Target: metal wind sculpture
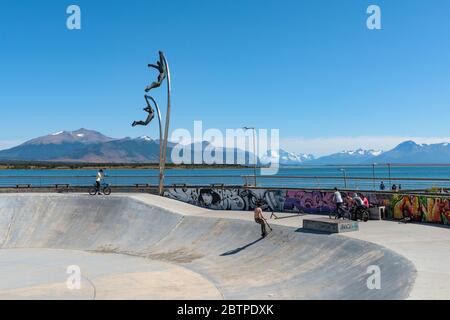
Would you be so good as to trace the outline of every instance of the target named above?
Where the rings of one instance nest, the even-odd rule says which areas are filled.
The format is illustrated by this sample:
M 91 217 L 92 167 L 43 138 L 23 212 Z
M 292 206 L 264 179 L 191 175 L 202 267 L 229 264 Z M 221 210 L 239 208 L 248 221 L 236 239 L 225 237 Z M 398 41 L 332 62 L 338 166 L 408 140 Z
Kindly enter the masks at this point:
M 164 130 L 164 138 L 163 134 L 160 109 L 154 98 L 146 94 L 144 96 L 147 106 L 148 107 L 142 109 L 148 113 L 147 119 L 144 121 L 134 121 L 132 124 L 133 127 L 139 125 L 146 126 L 153 120 L 155 112 L 151 105 L 150 100 L 154 105 L 157 113 L 159 124 L 159 134 L 160 138 L 159 143 L 160 148 L 159 157 L 159 166 L 160 170 L 159 177 L 159 195 L 163 195 L 164 181 L 164 174 L 166 162 L 167 144 L 170 119 L 170 97 L 171 93 L 170 76 L 169 66 L 163 52 L 159 51 L 159 61 L 155 64 L 148 64 L 148 67 L 157 69 L 159 73 L 157 80 L 145 88 L 146 93 L 153 89 L 160 87 L 163 81 L 167 78 L 167 107 Z

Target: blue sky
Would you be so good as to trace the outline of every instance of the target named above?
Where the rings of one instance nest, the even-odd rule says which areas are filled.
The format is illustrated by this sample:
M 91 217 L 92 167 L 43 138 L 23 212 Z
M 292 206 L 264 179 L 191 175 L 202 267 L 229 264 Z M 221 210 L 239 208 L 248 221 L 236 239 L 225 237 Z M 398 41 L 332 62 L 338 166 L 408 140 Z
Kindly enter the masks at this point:
M 1 87 L 0 148 L 41 135 L 61 130 L 74 130 L 82 127 L 97 130 L 114 137 L 149 135 L 157 138 L 157 128 L 131 128 L 131 121 L 144 117 L 143 90 L 157 75 L 145 66 L 156 61 L 158 50 L 163 49 L 169 61 L 173 80 L 173 109 L 171 129 L 185 128 L 193 130 L 193 120 L 202 120 L 205 128 L 227 129 L 250 125 L 260 128 L 280 128 L 281 146 L 293 151 L 322 154 L 359 146 L 387 149 L 403 139 L 410 138 L 427 142 L 449 139 L 450 93 L 450 2 L 446 0 L 405 0 L 385 1 L 343 0 L 339 1 L 305 0 L 233 0 L 103 1 L 99 0 L 45 1 L 0 0 L 0 81 Z M 378 4 L 382 11 L 382 30 L 368 30 L 366 26 L 366 9 L 371 4 Z M 82 29 L 70 31 L 66 27 L 66 8 L 71 4 L 79 5 L 82 12 Z M 164 90 L 158 89 L 154 97 L 164 105 Z

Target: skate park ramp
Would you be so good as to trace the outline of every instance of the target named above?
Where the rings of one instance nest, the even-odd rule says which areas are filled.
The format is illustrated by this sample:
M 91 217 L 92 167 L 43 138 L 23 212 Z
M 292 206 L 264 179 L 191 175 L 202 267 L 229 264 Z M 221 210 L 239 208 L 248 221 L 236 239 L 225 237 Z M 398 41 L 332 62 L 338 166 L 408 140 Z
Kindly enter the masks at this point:
M 262 240 L 258 225 L 248 221 L 211 217 L 200 213 L 184 215 L 147 202 L 142 202 L 127 195 L 103 196 L 73 195 L 13 194 L 0 196 L 0 299 L 177 299 L 406 299 L 415 280 L 416 270 L 410 261 L 390 250 L 375 244 L 338 235 L 320 234 L 289 227 L 273 226 L 273 231 Z M 76 290 L 67 287 L 68 266 L 78 266 L 81 271 L 81 287 Z M 381 271 L 381 289 L 368 290 L 367 281 L 371 274 L 367 273 L 369 266 L 377 266 Z M 187 209 L 192 206 L 182 203 Z

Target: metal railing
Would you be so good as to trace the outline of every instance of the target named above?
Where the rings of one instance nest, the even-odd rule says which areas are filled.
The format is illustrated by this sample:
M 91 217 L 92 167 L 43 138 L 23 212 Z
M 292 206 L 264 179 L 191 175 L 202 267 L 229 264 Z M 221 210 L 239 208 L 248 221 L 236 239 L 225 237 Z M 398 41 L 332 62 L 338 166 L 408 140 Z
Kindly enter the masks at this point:
M 369 177 L 335 176 L 316 176 L 282 175 L 268 176 L 258 175 L 257 187 L 274 188 L 296 188 L 329 189 L 336 187 L 341 189 L 358 190 L 379 190 L 380 181 L 384 181 L 387 192 L 392 184 L 401 185 L 402 190 L 423 190 L 432 188 L 439 189 L 450 189 L 450 179 L 445 178 L 383 177 L 378 177 L 375 179 Z M 94 184 L 96 175 L 0 175 L 0 187 L 5 188 L 30 186 L 28 187 L 54 187 L 58 185 L 83 186 L 89 186 Z M 171 186 L 175 185 L 182 186 L 254 186 L 254 175 L 231 175 L 167 175 L 165 186 Z M 114 186 L 134 186 L 139 185 L 154 186 L 158 186 L 158 174 L 153 175 L 110 175 L 106 176 L 106 182 Z
M 285 176 L 258 176 L 258 186 L 292 188 L 300 187 L 304 188 L 325 189 L 330 189 L 337 187 L 341 189 L 358 190 L 380 190 L 380 184 L 384 181 L 385 191 L 390 191 L 394 185 L 399 189 L 408 190 L 450 189 L 450 179 L 446 178 L 435 178 L 393 177 L 395 178 L 383 177 L 372 178 L 370 177 L 352 177 L 346 176 L 345 178 L 341 176 Z M 249 185 L 255 178 L 251 175 L 242 176 L 245 182 Z

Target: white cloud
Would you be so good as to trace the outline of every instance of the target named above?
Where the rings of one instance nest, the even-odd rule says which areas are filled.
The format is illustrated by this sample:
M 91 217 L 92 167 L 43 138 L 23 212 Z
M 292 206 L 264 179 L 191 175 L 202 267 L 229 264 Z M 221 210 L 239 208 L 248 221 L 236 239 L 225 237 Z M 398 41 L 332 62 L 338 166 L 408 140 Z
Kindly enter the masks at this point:
M 427 144 L 447 142 L 450 142 L 450 137 L 411 137 L 389 136 L 359 136 L 353 137 L 338 136 L 334 137 L 302 138 L 304 137 L 294 138 L 282 138 L 280 142 L 281 148 L 291 152 L 306 153 L 310 153 L 316 156 L 321 156 L 339 152 L 343 150 L 354 150 L 359 148 L 366 149 L 382 150 L 387 151 L 393 148 L 404 141 L 411 140 L 419 144 L 423 143 Z
M 23 143 L 23 141 L 15 140 L 0 140 L 0 150 L 8 149 L 18 145 L 22 143 Z

